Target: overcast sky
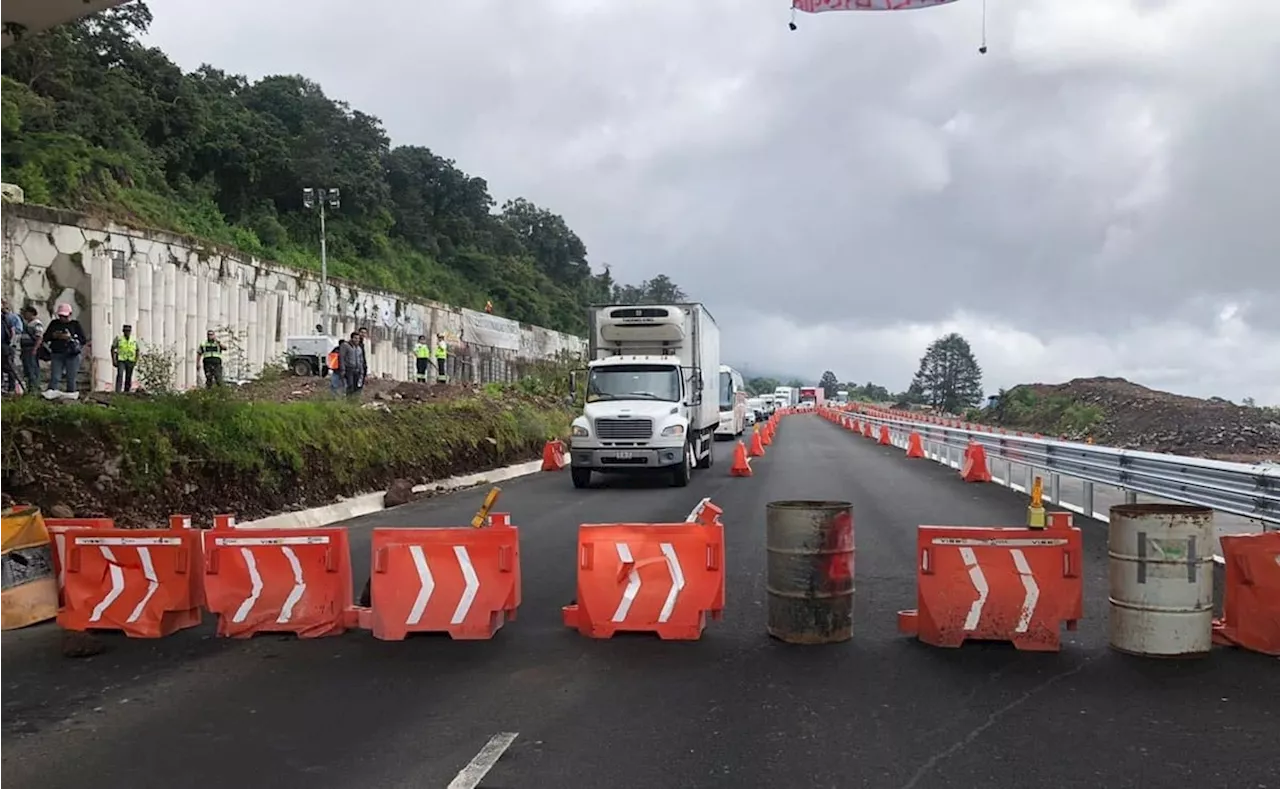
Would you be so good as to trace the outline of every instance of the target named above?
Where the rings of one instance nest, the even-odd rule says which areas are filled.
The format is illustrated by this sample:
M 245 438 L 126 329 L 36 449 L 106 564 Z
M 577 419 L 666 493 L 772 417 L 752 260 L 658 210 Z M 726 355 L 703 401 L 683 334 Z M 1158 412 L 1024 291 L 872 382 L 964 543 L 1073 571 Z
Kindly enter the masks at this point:
M 588 246 L 592 262 L 634 282 L 665 272 L 714 313 L 724 333 L 724 358 L 751 373 L 777 372 L 816 379 L 825 368 L 841 377 L 904 389 L 927 342 L 948 330 L 965 334 L 984 369 L 986 388 L 1091 375 L 1120 375 L 1160 389 L 1280 404 L 1280 4 L 1271 0 L 988 0 L 989 54 L 979 55 L 982 3 L 974 0 L 919 11 L 801 14 L 790 32 L 788 0 L 220 0 L 149 0 L 155 16 L 151 39 L 187 70 L 206 62 L 251 76 L 298 72 L 385 123 L 394 144 L 424 144 L 488 181 L 497 200 L 522 195 L 563 215 Z

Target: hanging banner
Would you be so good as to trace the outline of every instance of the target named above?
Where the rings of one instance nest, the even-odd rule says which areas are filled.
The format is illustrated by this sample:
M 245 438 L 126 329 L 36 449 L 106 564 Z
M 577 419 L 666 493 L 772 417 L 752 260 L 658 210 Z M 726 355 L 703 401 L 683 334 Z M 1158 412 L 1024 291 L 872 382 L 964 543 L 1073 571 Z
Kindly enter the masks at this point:
M 501 349 L 516 351 L 520 350 L 520 331 L 518 322 L 507 319 L 463 308 L 462 313 L 463 332 L 462 337 L 466 343 Z
M 793 0 L 793 8 L 798 11 L 809 13 L 818 13 L 828 11 L 860 10 L 875 11 L 907 10 L 931 7 L 952 3 L 957 0 Z

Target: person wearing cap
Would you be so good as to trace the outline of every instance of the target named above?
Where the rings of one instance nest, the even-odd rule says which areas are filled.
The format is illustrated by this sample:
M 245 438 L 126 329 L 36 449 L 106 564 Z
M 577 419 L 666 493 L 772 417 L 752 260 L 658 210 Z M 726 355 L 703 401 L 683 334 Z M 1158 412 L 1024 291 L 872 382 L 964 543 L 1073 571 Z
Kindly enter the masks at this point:
M 132 380 L 134 371 L 138 358 L 139 351 L 137 338 L 132 336 L 132 326 L 127 324 L 122 326 L 122 334 L 113 341 L 110 351 L 113 365 L 116 369 L 115 392 L 130 392 L 132 388 Z
M 226 347 L 217 339 L 215 331 L 208 329 L 205 342 L 198 346 L 197 361 L 202 367 L 205 379 L 206 388 L 223 385 L 223 368 L 222 355 Z
M 83 353 L 89 346 L 90 342 L 79 321 L 72 317 L 72 306 L 66 302 L 57 304 L 54 317 L 35 346 L 35 353 L 38 354 L 43 347 L 50 353 L 51 371 L 49 390 L 56 390 L 65 377 L 65 391 L 69 393 L 78 392 L 77 381 Z
M 437 369 L 437 380 L 442 383 L 447 380 L 445 371 L 448 352 L 444 333 L 438 333 L 435 351 L 435 357 Z

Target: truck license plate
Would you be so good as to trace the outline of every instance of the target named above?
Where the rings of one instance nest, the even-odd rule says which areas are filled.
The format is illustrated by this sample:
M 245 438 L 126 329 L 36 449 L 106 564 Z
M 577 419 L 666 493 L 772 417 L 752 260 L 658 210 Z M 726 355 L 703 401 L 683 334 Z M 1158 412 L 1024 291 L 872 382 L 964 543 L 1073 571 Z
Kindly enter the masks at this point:
M 633 458 L 633 453 L 628 451 L 621 452 L 616 452 L 616 459 L 621 460 L 629 460 Z

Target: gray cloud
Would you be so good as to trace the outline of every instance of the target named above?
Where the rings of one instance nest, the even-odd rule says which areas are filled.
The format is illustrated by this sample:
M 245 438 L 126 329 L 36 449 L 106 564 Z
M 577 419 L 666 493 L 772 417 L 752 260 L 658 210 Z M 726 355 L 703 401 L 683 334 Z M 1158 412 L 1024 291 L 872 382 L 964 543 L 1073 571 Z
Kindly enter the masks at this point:
M 305 73 L 345 100 L 384 119 L 395 142 L 426 144 L 487 179 L 499 199 L 522 194 L 563 214 L 589 245 L 593 258 L 631 281 L 666 272 L 709 306 L 727 329 L 727 353 L 760 369 L 810 370 L 904 386 L 924 341 L 946 324 L 978 333 L 990 386 L 1070 374 L 1132 374 L 1185 392 L 1280 399 L 1280 287 L 1280 154 L 1280 3 L 1239 4 L 1229 9 L 1195 0 L 995 0 L 990 3 L 990 55 L 977 56 L 978 2 L 897 14 L 834 13 L 800 17 L 800 31 L 788 32 L 786 0 L 576 0 L 256 3 L 150 0 L 157 18 L 152 39 L 186 68 L 206 61 L 255 76 L 276 72 Z M 899 348 L 893 336 L 922 341 Z

